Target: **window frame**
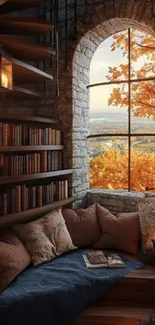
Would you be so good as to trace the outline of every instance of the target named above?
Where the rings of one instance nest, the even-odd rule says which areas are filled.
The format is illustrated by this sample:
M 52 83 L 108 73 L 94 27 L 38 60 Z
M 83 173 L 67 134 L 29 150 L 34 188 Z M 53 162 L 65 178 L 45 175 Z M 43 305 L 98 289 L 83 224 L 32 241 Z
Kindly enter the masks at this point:
M 95 87 L 104 86 L 104 85 L 127 84 L 128 86 L 128 132 L 126 133 L 114 133 L 116 134 L 109 133 L 88 135 L 87 138 L 88 139 L 99 137 L 118 137 L 116 136 L 123 137 L 127 137 L 128 139 L 128 189 L 127 187 L 128 192 L 133 191 L 131 188 L 131 138 L 135 136 L 137 137 L 148 136 L 155 136 L 155 133 L 131 133 L 131 84 L 134 83 L 145 81 L 150 81 L 155 80 L 155 77 L 151 77 L 139 79 L 131 79 L 131 32 L 129 27 L 128 29 L 128 79 L 124 80 L 106 82 L 102 82 L 88 85 L 87 88 L 88 89 Z M 145 189 L 146 191 L 155 190 L 155 188 L 150 188 L 146 187 Z

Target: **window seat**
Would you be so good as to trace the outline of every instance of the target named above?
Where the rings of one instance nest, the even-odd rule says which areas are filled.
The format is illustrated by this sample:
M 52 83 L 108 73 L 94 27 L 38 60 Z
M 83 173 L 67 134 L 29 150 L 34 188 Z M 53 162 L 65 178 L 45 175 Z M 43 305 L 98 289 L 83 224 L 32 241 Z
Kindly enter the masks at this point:
M 150 309 L 152 309 L 152 314 L 155 318 L 155 277 L 155 266 L 145 266 L 145 268 L 133 270 L 126 275 L 118 282 L 112 288 L 108 293 L 99 299 L 96 303 L 92 305 L 80 314 L 74 323 L 74 325 L 87 325 L 85 324 L 94 325 L 109 325 L 121 325 L 126 324 L 135 325 L 139 322 L 149 317 Z

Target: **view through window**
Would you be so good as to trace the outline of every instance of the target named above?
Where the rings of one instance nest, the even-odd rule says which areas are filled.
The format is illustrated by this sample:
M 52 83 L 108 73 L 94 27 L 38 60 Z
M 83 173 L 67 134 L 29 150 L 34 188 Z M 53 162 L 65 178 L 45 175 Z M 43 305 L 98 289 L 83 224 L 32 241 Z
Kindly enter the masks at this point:
M 92 60 L 90 70 L 90 129 L 89 140 L 90 168 L 90 188 L 97 188 L 120 189 L 136 191 L 148 191 L 155 192 L 155 51 L 154 38 L 150 35 L 144 33 L 133 29 L 128 29 L 114 35 L 105 40 L 99 47 L 95 53 Z

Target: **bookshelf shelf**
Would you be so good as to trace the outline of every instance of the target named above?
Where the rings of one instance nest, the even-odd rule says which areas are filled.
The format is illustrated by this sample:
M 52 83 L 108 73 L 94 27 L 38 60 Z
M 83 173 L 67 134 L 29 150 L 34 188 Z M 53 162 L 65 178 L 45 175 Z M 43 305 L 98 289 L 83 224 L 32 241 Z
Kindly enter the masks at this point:
M 12 184 L 23 183 L 23 182 L 25 183 L 29 181 L 44 179 L 48 178 L 57 177 L 68 175 L 72 174 L 73 170 L 72 169 L 68 169 L 66 170 L 62 170 L 47 172 L 41 173 L 37 173 L 25 175 L 20 175 L 6 176 L 0 177 L 0 185 Z
M 25 124 L 28 123 L 34 124 L 32 123 L 44 124 L 49 124 L 47 125 L 56 124 L 60 123 L 56 120 L 51 118 L 47 118 L 36 116 L 19 115 L 11 114 L 0 114 L 0 120 L 3 121 L 20 122 Z
M 3 99 L 13 99 L 18 100 L 22 99 L 25 100 L 29 100 L 34 99 L 34 100 L 43 98 L 40 93 L 36 92 L 35 91 L 20 87 L 14 86 L 13 91 L 8 91 L 1 89 L 0 92 L 0 98 Z
M 61 128 L 58 121 L 50 118 L 35 117 L 11 114 L 1 114 L 0 119 L 1 123 L 0 128 L 0 140 L 2 145 L 0 147 L 0 227 L 5 224 L 30 220 L 39 216 L 49 211 L 73 202 L 74 200 L 70 192 L 70 183 L 73 169 L 64 169 L 63 160 L 63 152 L 64 148 Z M 28 146 L 28 143 L 33 144 Z
M 29 42 L 19 37 L 12 35 L 0 34 L 1 43 L 5 51 L 11 55 L 11 56 L 20 60 L 26 60 L 35 61 L 44 60 L 52 58 L 55 53 L 52 49 L 44 46 L 39 45 L 35 43 Z
M 46 73 L 26 63 L 19 60 L 15 59 L 12 58 L 13 69 L 14 73 L 14 79 L 15 83 L 20 85 L 20 84 L 24 83 L 25 84 L 35 82 L 42 82 L 48 80 L 53 80 L 53 76 Z
M 39 20 L 26 17 L 7 17 L 7 21 L 6 18 L 6 17 L 1 16 L 0 23 L 1 33 L 4 34 L 12 34 L 21 35 L 22 32 L 22 35 L 42 35 L 52 30 L 53 28 L 53 24 L 50 22 L 45 21 L 40 19 Z
M 38 5 L 39 1 L 37 0 L 0 0 L 0 14 L 5 14 L 11 12 L 15 12 L 21 10 L 22 10 L 33 7 Z
M 0 146 L 0 153 L 13 152 L 22 152 L 39 151 L 47 151 L 45 150 L 50 151 L 63 150 L 64 148 L 64 146 L 62 145 L 47 145 L 35 146 L 37 145 L 30 146 L 26 146 L 22 145 L 24 146 Z
M 19 223 L 26 221 L 35 219 L 54 209 L 56 209 L 62 207 L 71 203 L 74 202 L 75 198 L 73 197 L 69 197 L 69 198 L 62 200 L 53 202 L 53 203 L 36 208 L 25 211 L 0 216 L 0 227 L 2 227 L 15 224 L 21 222 Z

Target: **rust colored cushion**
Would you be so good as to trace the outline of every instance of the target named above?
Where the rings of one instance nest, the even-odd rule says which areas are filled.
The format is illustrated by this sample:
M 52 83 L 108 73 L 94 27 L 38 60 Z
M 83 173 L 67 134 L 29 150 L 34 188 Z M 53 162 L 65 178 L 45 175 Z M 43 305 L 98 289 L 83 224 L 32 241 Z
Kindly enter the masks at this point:
M 30 256 L 20 240 L 13 231 L 13 230 L 8 228 L 6 229 L 0 229 L 0 292 L 10 284 L 20 272 L 21 272 L 31 263 L 31 259 Z
M 67 227 L 72 239 L 75 246 L 80 247 L 90 247 L 96 243 L 99 239 L 101 236 L 101 228 L 99 223 L 97 214 L 96 209 L 96 203 L 92 204 L 92 205 L 85 209 L 79 209 L 74 211 L 74 210 L 64 208 L 62 211 L 63 216 L 65 220 Z
M 116 249 L 121 250 L 130 254 L 137 255 L 139 247 L 140 239 L 140 229 L 139 214 L 138 212 L 128 213 L 121 213 L 117 216 L 115 216 L 109 211 L 97 203 L 97 211 L 99 219 L 100 224 L 102 229 L 102 236 L 98 242 L 94 246 L 94 248 L 103 248 Z
M 33 221 L 13 226 L 14 229 L 17 233 L 20 238 L 24 243 L 32 259 L 32 261 L 35 266 L 44 262 L 51 260 L 65 252 L 67 252 L 70 250 L 76 249 L 72 242 L 72 240 L 65 224 L 65 221 L 63 217 L 60 209 L 54 210 L 44 215 L 43 217 Z
M 142 246 L 142 251 L 143 257 L 152 258 L 152 260 L 155 264 L 155 199 L 154 199 L 149 198 L 141 200 L 138 204 L 139 212 L 140 219 L 141 233 L 142 242 L 141 240 Z

